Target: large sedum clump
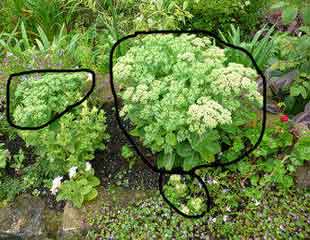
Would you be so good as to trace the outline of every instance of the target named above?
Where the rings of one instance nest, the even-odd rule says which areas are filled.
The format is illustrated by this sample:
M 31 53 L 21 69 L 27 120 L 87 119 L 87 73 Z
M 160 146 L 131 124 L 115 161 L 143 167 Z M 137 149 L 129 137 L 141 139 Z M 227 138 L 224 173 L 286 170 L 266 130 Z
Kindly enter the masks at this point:
M 182 35 L 178 37 L 171 35 L 156 35 L 145 37 L 136 41 L 134 46 L 128 51 L 126 55 L 120 58 L 114 68 L 114 76 L 116 81 L 126 88 L 121 93 L 124 104 L 120 115 L 130 120 L 136 128 L 131 132 L 134 136 L 139 136 L 145 145 L 151 148 L 154 153 L 159 152 L 158 166 L 168 169 L 175 167 L 183 167 L 186 171 L 197 165 L 214 161 L 214 155 L 221 151 L 221 144 L 219 140 L 223 131 L 230 126 L 239 126 L 248 122 L 253 118 L 254 109 L 260 107 L 262 102 L 262 97 L 257 90 L 257 75 L 255 70 L 236 63 L 227 63 L 224 50 L 214 45 L 208 37 L 199 38 L 193 35 Z

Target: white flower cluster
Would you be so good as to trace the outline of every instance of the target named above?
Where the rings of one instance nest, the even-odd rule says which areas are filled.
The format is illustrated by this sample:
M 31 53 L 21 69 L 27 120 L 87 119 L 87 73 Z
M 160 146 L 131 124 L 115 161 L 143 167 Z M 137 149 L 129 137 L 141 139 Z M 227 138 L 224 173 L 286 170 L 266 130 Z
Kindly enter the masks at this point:
M 208 128 L 212 129 L 216 127 L 221 124 L 229 124 L 232 122 L 231 113 L 230 111 L 226 109 L 221 105 L 217 102 L 207 97 L 201 97 L 197 102 L 197 103 L 190 106 L 188 111 L 189 119 L 188 117 L 189 130 L 192 132 L 196 132 L 199 134 L 203 134 Z
M 198 38 L 193 35 L 183 35 L 176 37 L 169 35 L 147 36 L 137 41 L 137 46 L 130 48 L 127 54 L 119 59 L 114 70 L 116 81 L 126 87 L 120 94 L 124 102 L 124 106 L 121 112 L 122 116 L 129 119 L 140 131 L 143 136 L 144 144 L 148 145 L 155 152 L 163 151 L 171 152 L 165 136 L 172 133 L 179 143 L 187 140 L 194 134 L 202 134 L 209 129 L 213 129 L 222 125 L 231 123 L 233 118 L 241 107 L 239 103 L 241 98 L 245 98 L 252 104 L 262 99 L 257 91 L 255 71 L 238 64 L 225 65 L 226 58 L 223 49 L 213 46 L 209 38 Z
M 50 190 L 53 195 L 57 195 L 56 194 L 59 190 L 62 184 L 63 176 L 58 176 L 52 180 L 52 186 Z M 74 178 L 76 176 L 78 167 L 74 166 L 68 170 L 68 174 L 70 179 Z M 90 163 L 88 162 L 86 162 L 85 167 L 85 171 L 91 171 L 92 167 Z
M 255 80 L 256 76 L 256 72 L 250 68 L 244 67 L 243 65 L 234 63 L 229 63 L 227 67 L 223 67 L 213 70 L 209 76 L 212 81 L 210 87 L 210 89 L 214 94 L 226 97 L 231 99 L 236 98 L 245 97 L 252 101 L 252 102 L 260 104 L 262 101 L 262 97 L 257 90 L 257 84 Z

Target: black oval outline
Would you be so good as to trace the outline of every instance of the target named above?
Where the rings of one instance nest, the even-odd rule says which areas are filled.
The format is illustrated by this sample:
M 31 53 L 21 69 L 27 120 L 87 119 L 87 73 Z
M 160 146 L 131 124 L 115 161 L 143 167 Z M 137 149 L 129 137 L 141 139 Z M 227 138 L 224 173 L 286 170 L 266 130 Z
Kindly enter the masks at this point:
M 165 196 L 163 192 L 162 186 L 162 182 L 163 178 L 162 174 L 189 174 L 195 177 L 200 177 L 194 173 L 197 169 L 211 167 L 223 167 L 237 162 L 246 157 L 257 148 L 260 144 L 263 138 L 265 131 L 266 126 L 267 98 L 267 88 L 266 79 L 263 73 L 258 66 L 255 60 L 249 51 L 243 48 L 226 42 L 219 38 L 215 33 L 205 30 L 197 30 L 160 30 L 142 31 L 138 31 L 133 34 L 128 35 L 116 41 L 116 42 L 112 47 L 109 58 L 110 76 L 110 85 L 114 101 L 115 113 L 116 119 L 119 126 L 130 143 L 143 162 L 152 170 L 155 172 L 160 173 L 159 180 L 159 187 L 160 193 L 165 201 L 178 213 L 185 217 L 190 218 L 200 218 L 204 216 L 207 211 L 202 214 L 198 215 L 189 215 L 185 214 L 180 211 L 174 206 L 170 202 Z M 246 54 L 250 59 L 257 73 L 261 76 L 263 84 L 263 106 L 262 127 L 260 135 L 257 141 L 254 146 L 250 149 L 246 151 L 234 160 L 225 163 L 221 163 L 218 161 L 208 164 L 203 164 L 195 167 L 188 171 L 180 170 L 182 169 L 169 170 L 159 169 L 151 164 L 144 156 L 133 139 L 122 124 L 119 112 L 117 96 L 113 80 L 113 57 L 115 49 L 119 45 L 124 41 L 128 39 L 137 37 L 139 35 L 162 34 L 185 34 L 204 34 L 210 36 L 216 40 L 220 43 L 231 48 L 236 49 Z M 202 180 L 202 184 L 208 196 L 208 190 L 206 185 Z M 210 208 L 210 202 L 208 197 L 208 211 Z
M 195 178 L 196 178 L 203 188 L 206 194 L 207 198 L 207 210 L 204 211 L 200 214 L 194 215 L 188 215 L 179 210 L 177 207 L 175 207 L 165 195 L 163 190 L 163 186 L 164 178 L 165 173 L 161 172 L 159 176 L 159 189 L 160 193 L 165 201 L 167 202 L 170 207 L 176 211 L 176 212 L 184 217 L 195 219 L 203 217 L 206 213 L 210 211 L 211 207 L 211 201 L 212 201 L 207 187 L 205 183 L 200 176 L 195 173 L 191 173 L 183 174 L 181 175 L 189 175 Z
M 33 70 L 25 71 L 17 73 L 14 73 L 10 75 L 8 81 L 7 79 L 6 94 L 6 99 L 7 97 L 6 106 L 6 117 L 9 124 L 11 126 L 17 129 L 24 130 L 38 130 L 48 126 L 48 125 L 52 123 L 70 111 L 75 107 L 81 104 L 91 95 L 95 88 L 96 84 L 96 76 L 95 72 L 89 69 L 40 69 L 36 70 Z M 27 127 L 19 126 L 13 123 L 10 112 L 10 87 L 12 78 L 23 75 L 27 75 L 37 73 L 51 73 L 53 72 L 58 72 L 56 73 L 62 72 L 66 73 L 79 72 L 87 72 L 92 74 L 92 85 L 90 89 L 87 93 L 82 99 L 77 102 L 66 107 L 65 110 L 55 115 L 52 119 L 45 123 L 39 126 L 35 127 Z

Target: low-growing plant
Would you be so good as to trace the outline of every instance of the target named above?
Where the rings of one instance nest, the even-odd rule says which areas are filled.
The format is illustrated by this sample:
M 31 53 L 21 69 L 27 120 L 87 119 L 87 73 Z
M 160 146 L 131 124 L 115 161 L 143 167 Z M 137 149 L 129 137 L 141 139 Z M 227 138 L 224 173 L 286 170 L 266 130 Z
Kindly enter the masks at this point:
M 6 167 L 8 160 L 9 156 L 9 152 L 6 148 L 5 150 L 4 144 L 0 144 L 0 169 L 5 169 L 4 168 Z M 1 174 L 1 170 L 0 170 L 0 174 Z
M 66 180 L 60 185 L 59 190 L 57 194 L 56 200 L 58 201 L 63 200 L 68 200 L 72 202 L 74 206 L 80 208 L 84 202 L 90 201 L 96 198 L 98 194 L 96 188 L 100 183 L 99 179 L 93 175 L 95 173 L 92 171 L 84 171 L 77 173 L 73 176 L 72 176 L 70 180 Z
M 262 105 L 262 97 L 257 91 L 256 79 L 257 75 L 255 71 L 240 64 L 232 63 L 225 64 L 226 58 L 224 50 L 212 44 L 211 40 L 207 37 L 199 38 L 192 35 L 184 35 L 177 37 L 170 35 L 157 35 L 145 37 L 136 41 L 136 45 L 130 49 L 124 57 L 119 58 L 114 68 L 115 80 L 126 89 L 120 93 L 124 103 L 121 115 L 132 121 L 135 127 L 131 132 L 132 136 L 137 136 L 155 153 L 160 153 L 156 164 L 161 168 L 171 169 L 175 167 L 181 167 L 186 170 L 199 165 L 215 161 L 215 156 L 223 150 L 222 141 L 227 134 L 235 134 L 230 130 L 241 127 L 257 116 L 255 112 Z
M 135 154 L 131 148 L 127 145 L 124 145 L 121 150 L 121 156 L 128 162 L 129 166 L 130 170 L 137 161 L 137 158 Z

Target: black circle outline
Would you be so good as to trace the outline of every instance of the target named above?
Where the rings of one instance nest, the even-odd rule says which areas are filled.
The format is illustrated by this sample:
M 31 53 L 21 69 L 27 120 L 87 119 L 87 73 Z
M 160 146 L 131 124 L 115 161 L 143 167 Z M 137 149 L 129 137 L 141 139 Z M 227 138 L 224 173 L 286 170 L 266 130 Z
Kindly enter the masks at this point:
M 130 143 L 143 162 L 152 170 L 155 172 L 160 173 L 159 180 L 159 187 L 160 193 L 169 206 L 175 210 L 178 213 L 185 217 L 190 218 L 200 218 L 204 216 L 207 211 L 199 215 L 188 215 L 183 213 L 174 206 L 165 196 L 162 189 L 163 181 L 163 174 L 177 174 L 182 175 L 184 174 L 191 175 L 199 180 L 205 190 L 208 197 L 207 204 L 208 202 L 208 211 L 211 206 L 211 202 L 208 190 L 206 185 L 199 176 L 195 174 L 196 169 L 211 167 L 223 167 L 237 162 L 246 157 L 257 148 L 260 144 L 263 138 L 265 131 L 266 126 L 267 98 L 267 88 L 266 79 L 263 73 L 258 66 L 253 56 L 245 49 L 239 46 L 234 45 L 226 42 L 219 38 L 215 33 L 205 30 L 197 30 L 160 30 L 142 31 L 138 31 L 133 34 L 128 35 L 116 41 L 116 43 L 112 47 L 109 58 L 110 68 L 110 85 L 114 101 L 115 113 L 116 119 L 119 126 Z M 263 106 L 262 127 L 260 135 L 257 141 L 253 147 L 246 151 L 234 160 L 225 163 L 221 163 L 217 161 L 209 164 L 203 164 L 195 167 L 188 171 L 180 170 L 182 169 L 168 170 L 159 169 L 155 167 L 148 161 L 140 150 L 135 142 L 123 125 L 119 114 L 119 110 L 117 96 L 113 80 L 113 56 L 116 48 L 125 40 L 137 37 L 139 35 L 149 35 L 151 34 L 204 34 L 210 36 L 216 40 L 220 43 L 225 45 L 231 48 L 241 51 L 247 55 L 250 59 L 254 67 L 259 75 L 261 76 L 263 84 Z
M 37 70 L 33 70 L 25 71 L 17 73 L 14 73 L 10 75 L 7 81 L 6 92 L 6 117 L 9 124 L 11 126 L 17 129 L 24 130 L 38 130 L 46 127 L 70 111 L 75 107 L 76 107 L 84 102 L 91 95 L 95 88 L 96 84 L 96 76 L 95 72 L 89 69 L 39 69 Z M 45 123 L 39 126 L 35 127 L 25 127 L 14 124 L 11 118 L 10 107 L 10 87 L 12 79 L 15 77 L 23 75 L 27 75 L 37 73 L 53 73 L 51 72 L 55 72 L 59 73 L 63 72 L 65 73 L 80 72 L 87 72 L 91 74 L 92 74 L 92 84 L 90 89 L 87 93 L 82 99 L 77 102 L 66 107 L 65 110 L 55 115 L 52 119 Z
M 206 185 L 200 176 L 195 173 L 191 173 L 183 174 L 181 175 L 189 175 L 195 178 L 196 178 L 203 188 L 206 194 L 207 198 L 207 209 L 200 214 L 194 215 L 189 215 L 185 214 L 172 204 L 167 198 L 164 193 L 163 188 L 164 177 L 165 173 L 161 172 L 160 171 L 159 180 L 159 189 L 160 193 L 163 198 L 169 205 L 172 209 L 173 209 L 179 214 L 185 217 L 190 218 L 200 218 L 204 216 L 211 208 L 211 198 L 208 189 Z

